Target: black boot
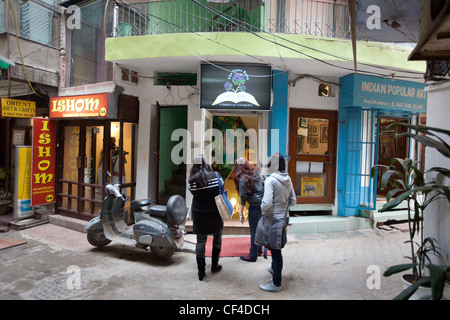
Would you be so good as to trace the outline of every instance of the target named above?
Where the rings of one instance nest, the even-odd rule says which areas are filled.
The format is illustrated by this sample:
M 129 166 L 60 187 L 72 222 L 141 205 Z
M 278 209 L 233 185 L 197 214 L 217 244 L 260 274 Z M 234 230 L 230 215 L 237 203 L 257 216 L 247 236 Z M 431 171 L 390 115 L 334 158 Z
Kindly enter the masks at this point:
M 212 253 L 212 260 L 211 271 L 212 273 L 219 272 L 222 268 L 222 266 L 218 264 L 220 256 L 220 254 L 221 250 L 219 249 L 213 248 Z
M 206 265 L 205 258 L 202 258 L 196 257 L 198 270 L 198 276 L 200 281 L 202 281 L 205 275 L 205 271 Z

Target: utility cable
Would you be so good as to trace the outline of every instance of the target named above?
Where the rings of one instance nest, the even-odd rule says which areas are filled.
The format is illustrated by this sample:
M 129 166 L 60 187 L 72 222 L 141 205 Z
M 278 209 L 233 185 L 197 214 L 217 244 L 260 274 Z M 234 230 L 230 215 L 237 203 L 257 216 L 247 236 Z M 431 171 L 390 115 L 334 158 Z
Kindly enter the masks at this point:
M 18 33 L 16 16 L 14 7 L 11 0 L 9 0 L 9 3 L 11 7 L 13 13 L 15 30 L 16 39 L 18 47 L 19 54 L 21 59 L 23 69 L 28 83 L 33 92 L 38 96 L 42 98 L 44 98 L 36 92 L 33 87 L 28 76 L 26 68 L 24 62 L 23 58 L 19 41 Z

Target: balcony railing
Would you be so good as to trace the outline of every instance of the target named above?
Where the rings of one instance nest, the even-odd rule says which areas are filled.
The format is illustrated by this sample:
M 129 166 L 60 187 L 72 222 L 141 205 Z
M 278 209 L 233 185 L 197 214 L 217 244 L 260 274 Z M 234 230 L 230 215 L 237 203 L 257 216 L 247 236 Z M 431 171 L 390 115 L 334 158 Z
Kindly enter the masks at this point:
M 116 0 L 113 8 L 114 26 L 113 30 L 109 36 L 116 37 L 173 33 L 210 32 L 260 32 L 298 34 L 337 38 L 350 38 L 349 21 L 347 7 L 347 0 L 233 0 L 223 4 L 207 0 L 172 0 L 160 1 L 150 0 L 142 2 L 136 2 L 132 0 Z

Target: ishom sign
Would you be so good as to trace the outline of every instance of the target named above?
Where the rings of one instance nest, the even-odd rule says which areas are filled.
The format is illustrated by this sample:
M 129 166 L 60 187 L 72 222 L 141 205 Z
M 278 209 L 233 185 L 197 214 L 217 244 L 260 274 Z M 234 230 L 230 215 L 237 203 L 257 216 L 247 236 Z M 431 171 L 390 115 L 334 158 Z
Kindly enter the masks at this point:
M 410 81 L 394 80 L 371 76 L 363 75 L 357 75 L 351 74 L 340 79 L 340 108 L 355 107 L 361 107 L 365 109 L 380 109 L 392 111 L 414 113 L 418 114 L 427 112 L 427 93 L 425 89 L 428 85 Z
M 272 79 L 272 72 L 270 66 L 258 65 L 227 65 L 225 64 L 219 65 L 201 64 L 201 108 L 220 110 L 234 109 L 247 110 L 270 110 L 270 102 Z

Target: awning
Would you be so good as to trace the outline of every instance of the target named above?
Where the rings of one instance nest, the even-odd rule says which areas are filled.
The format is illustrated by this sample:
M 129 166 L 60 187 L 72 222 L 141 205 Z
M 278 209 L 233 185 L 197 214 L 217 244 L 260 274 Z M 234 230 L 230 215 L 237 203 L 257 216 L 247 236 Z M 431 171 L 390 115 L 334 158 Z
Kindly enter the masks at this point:
M 0 69 L 8 69 L 10 65 L 15 66 L 15 63 L 12 61 L 0 55 Z

